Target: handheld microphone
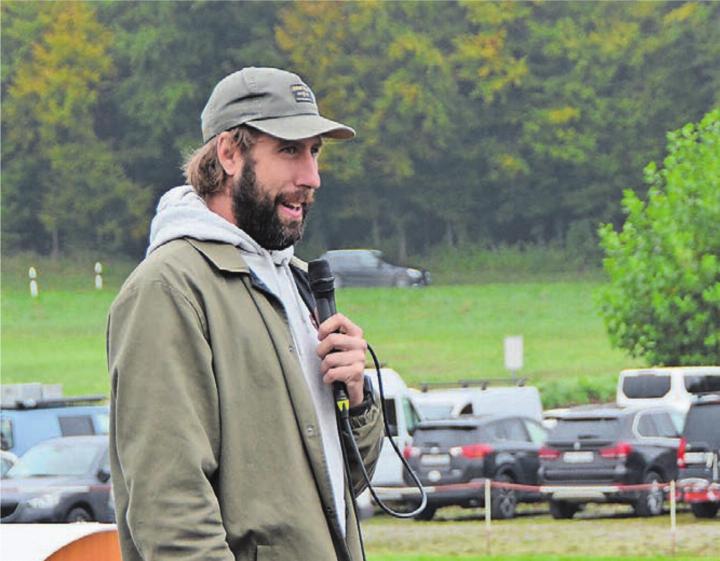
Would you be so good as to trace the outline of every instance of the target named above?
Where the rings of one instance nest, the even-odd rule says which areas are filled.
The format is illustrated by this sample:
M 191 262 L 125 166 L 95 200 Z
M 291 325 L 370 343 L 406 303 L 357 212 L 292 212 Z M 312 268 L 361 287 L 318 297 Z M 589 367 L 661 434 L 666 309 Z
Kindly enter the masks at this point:
M 324 260 L 320 259 L 308 262 L 308 271 L 310 286 L 316 302 L 319 323 L 323 322 L 336 313 L 335 299 L 334 294 L 334 280 L 329 264 Z M 341 416 L 346 418 L 349 414 L 349 399 L 347 395 L 347 391 L 344 383 L 335 381 L 333 384 L 333 389 L 336 405 Z

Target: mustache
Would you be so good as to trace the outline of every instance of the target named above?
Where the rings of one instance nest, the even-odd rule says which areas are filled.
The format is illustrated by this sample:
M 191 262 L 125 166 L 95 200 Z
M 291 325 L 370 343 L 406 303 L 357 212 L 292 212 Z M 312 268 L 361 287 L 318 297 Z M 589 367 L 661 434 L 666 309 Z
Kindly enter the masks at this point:
M 275 200 L 275 204 L 298 205 L 308 207 L 314 203 L 314 192 L 309 190 L 299 190 L 292 193 L 281 193 L 276 196 Z

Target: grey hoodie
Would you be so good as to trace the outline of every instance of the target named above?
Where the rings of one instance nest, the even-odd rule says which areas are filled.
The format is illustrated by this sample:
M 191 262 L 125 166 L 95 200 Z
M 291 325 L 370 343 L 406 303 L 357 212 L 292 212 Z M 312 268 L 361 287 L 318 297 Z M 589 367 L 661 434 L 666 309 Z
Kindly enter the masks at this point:
M 159 201 L 156 214 L 151 223 L 150 243 L 147 251 L 148 255 L 160 246 L 174 239 L 186 237 L 204 241 L 216 241 L 228 243 L 236 246 L 252 271 L 283 304 L 299 356 L 306 381 L 315 404 L 339 520 L 341 528 L 345 531 L 345 514 L 343 464 L 331 387 L 323 383 L 320 371 L 320 360 L 316 352 L 318 343 L 317 330 L 312 323 L 309 312 L 297 289 L 289 265 L 295 251 L 292 246 L 280 251 L 267 251 L 242 230 L 219 215 L 209 210 L 202 198 L 197 195 L 191 186 L 186 185 L 170 189 Z

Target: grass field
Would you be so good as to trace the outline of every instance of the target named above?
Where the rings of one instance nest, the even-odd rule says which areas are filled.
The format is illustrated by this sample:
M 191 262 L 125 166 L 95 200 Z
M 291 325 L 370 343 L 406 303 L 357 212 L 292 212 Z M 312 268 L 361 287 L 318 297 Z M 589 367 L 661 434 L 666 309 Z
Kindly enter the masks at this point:
M 382 361 L 398 371 L 411 386 L 422 382 L 505 376 L 502 341 L 506 335 L 524 335 L 525 366 L 521 374 L 540 386 L 546 406 L 611 397 L 618 370 L 641 363 L 610 347 L 601 320 L 596 314 L 593 297 L 598 281 L 531 281 L 442 286 L 408 290 L 388 289 L 345 289 L 337 292 L 338 308 L 364 328 L 366 337 Z M 54 263 L 45 261 L 39 271 L 40 298 L 31 300 L 27 286 L 27 260 L 15 258 L 3 262 L 2 307 L 2 383 L 27 382 L 62 383 L 67 394 L 108 393 L 104 336 L 107 311 L 123 279 L 132 267 L 127 263 L 105 263 L 105 289 L 100 291 L 93 290 L 93 260 Z
M 720 557 L 720 520 L 697 520 L 686 509 L 677 514 L 676 556 L 672 556 L 672 543 L 669 514 L 653 518 L 638 518 L 629 516 L 629 507 L 605 505 L 589 505 L 585 511 L 572 520 L 554 520 L 547 513 L 546 507 L 534 506 L 513 520 L 493 521 L 491 529 L 490 557 L 482 509 L 445 509 L 438 512 L 438 521 L 424 522 L 396 520 L 385 516 L 376 516 L 362 523 L 365 543 L 370 561 L 392 560 L 407 561 L 442 561 L 456 559 L 476 561 L 494 559 L 531 561 L 572 560 L 598 561 L 602 560 L 701 559 L 706 561 Z

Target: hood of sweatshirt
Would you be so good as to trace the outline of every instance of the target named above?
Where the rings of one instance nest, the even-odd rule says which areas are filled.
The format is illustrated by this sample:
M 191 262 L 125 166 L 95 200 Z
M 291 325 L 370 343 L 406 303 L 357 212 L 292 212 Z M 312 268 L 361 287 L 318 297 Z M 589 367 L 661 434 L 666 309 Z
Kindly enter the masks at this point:
M 245 232 L 208 208 L 204 200 L 187 184 L 170 190 L 162 196 L 158 203 L 155 215 L 151 223 L 149 242 L 148 255 L 162 245 L 175 239 L 186 237 L 203 241 L 218 241 L 232 244 L 247 254 L 269 258 L 276 265 L 287 265 L 294 254 L 293 245 L 283 250 L 266 250 Z

